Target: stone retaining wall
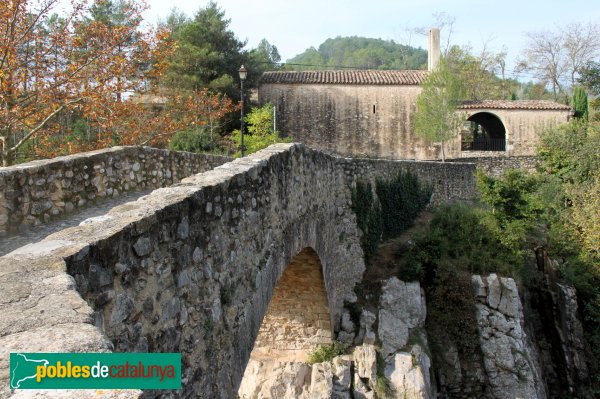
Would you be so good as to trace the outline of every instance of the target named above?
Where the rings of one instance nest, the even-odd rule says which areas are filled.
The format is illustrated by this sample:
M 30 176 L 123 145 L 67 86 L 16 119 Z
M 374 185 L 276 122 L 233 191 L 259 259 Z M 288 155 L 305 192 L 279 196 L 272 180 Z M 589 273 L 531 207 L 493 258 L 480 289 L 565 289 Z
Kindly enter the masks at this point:
M 494 156 L 481 156 L 479 157 L 465 158 L 449 159 L 448 162 L 472 163 L 476 164 L 478 168 L 482 169 L 487 174 L 494 176 L 500 176 L 506 169 L 524 169 L 531 172 L 535 171 L 537 166 L 537 157 L 533 156 L 516 156 L 508 157 L 504 156 L 500 157 Z
M 226 157 L 164 150 L 147 147 L 116 147 L 107 149 L 21 164 L 9 167 L 0 167 L 0 237 L 15 233 L 28 226 L 38 225 L 85 207 L 88 202 L 116 196 L 123 192 L 168 186 L 179 181 L 185 177 L 208 170 L 232 160 Z
M 433 185 L 432 205 L 438 205 L 446 201 L 472 199 L 478 195 L 475 183 L 475 165 L 471 163 L 447 163 L 431 161 L 386 160 L 358 159 L 346 158 L 340 159 L 339 163 L 349 183 L 353 184 L 359 180 L 369 180 L 374 182 L 376 178 L 387 179 L 392 179 L 400 172 L 410 172 L 416 175 L 421 182 L 427 182 Z

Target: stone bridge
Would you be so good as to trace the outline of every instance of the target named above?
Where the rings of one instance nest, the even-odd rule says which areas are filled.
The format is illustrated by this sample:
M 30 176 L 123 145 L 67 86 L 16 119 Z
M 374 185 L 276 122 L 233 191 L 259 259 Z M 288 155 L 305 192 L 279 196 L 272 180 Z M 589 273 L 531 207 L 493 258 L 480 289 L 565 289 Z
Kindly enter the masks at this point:
M 474 164 L 336 158 L 297 144 L 281 144 L 184 179 L 179 183 L 110 210 L 106 215 L 54 234 L 39 243 L 28 245 L 0 258 L 0 397 L 31 398 L 31 391 L 8 391 L 8 352 L 105 351 L 181 352 L 182 356 L 182 388 L 176 397 L 229 398 L 235 397 L 262 322 L 280 280 L 292 287 L 299 282 L 314 289 L 315 303 L 325 304 L 327 311 L 313 318 L 313 337 L 334 337 L 338 331 L 344 299 L 359 281 L 365 269 L 359 231 L 351 207 L 351 188 L 360 180 L 388 179 L 407 169 L 434 185 L 433 203 L 474 197 Z M 154 397 L 171 393 L 112 391 L 52 392 L 67 397 Z M 296 311 L 304 314 L 312 312 L 310 304 L 295 306 Z M 302 296 L 304 290 L 288 290 Z

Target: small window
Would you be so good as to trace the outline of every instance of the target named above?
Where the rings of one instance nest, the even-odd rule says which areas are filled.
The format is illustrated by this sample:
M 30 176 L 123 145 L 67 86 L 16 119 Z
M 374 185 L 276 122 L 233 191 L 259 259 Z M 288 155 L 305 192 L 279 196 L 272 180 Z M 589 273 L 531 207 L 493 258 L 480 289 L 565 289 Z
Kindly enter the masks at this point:
M 374 105 L 373 104 L 372 109 L 373 114 L 375 114 L 376 110 L 376 106 Z

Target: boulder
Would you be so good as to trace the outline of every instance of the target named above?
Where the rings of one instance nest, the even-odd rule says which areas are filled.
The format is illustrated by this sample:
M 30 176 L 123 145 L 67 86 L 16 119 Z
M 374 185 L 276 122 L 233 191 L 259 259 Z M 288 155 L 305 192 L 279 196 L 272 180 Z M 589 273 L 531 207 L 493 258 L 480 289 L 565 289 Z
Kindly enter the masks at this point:
M 327 362 L 313 364 L 312 369 L 310 391 L 309 398 L 314 399 L 330 398 L 333 393 L 333 375 L 331 363 Z
M 239 399 L 265 399 L 269 398 L 296 399 L 308 399 L 311 379 L 311 368 L 308 364 L 297 362 L 259 361 L 250 359 L 246 368 L 238 393 Z
M 410 329 L 423 326 L 426 316 L 426 311 L 425 296 L 418 282 L 405 282 L 401 281 L 395 277 L 392 277 L 383 285 L 380 300 L 378 335 L 382 343 L 381 353 L 385 358 L 407 345 Z
M 394 355 L 390 362 L 386 363 L 385 375 L 388 380 L 393 391 L 393 397 L 401 399 L 429 399 L 433 397 L 429 370 L 431 366 L 431 361 L 427 355 L 419 345 L 414 345 L 410 353 L 404 352 L 399 352 Z
M 355 372 L 358 377 L 363 379 L 367 379 L 372 387 L 375 382 L 377 370 L 377 359 L 375 346 L 366 344 L 355 348 L 353 354 L 355 366 Z

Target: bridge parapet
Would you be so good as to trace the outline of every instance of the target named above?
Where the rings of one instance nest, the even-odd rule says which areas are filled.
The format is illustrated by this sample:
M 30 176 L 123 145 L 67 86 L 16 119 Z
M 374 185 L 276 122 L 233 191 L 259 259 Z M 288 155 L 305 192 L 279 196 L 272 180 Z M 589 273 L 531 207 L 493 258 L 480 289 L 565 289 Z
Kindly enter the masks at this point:
M 175 183 L 188 176 L 205 171 L 232 160 L 228 157 L 163 150 L 149 147 L 131 146 L 113 148 L 30 162 L 9 167 L 0 167 L 0 236 L 17 233 L 20 229 L 30 226 L 45 223 L 51 219 L 61 217 L 85 206 L 89 202 L 117 196 L 123 192 L 163 187 Z
M 352 183 L 357 180 L 392 177 L 401 170 L 411 169 L 420 177 L 435 182 L 434 200 L 471 198 L 474 193 L 473 164 L 339 159 L 297 144 L 279 144 L 245 158 L 224 164 L 210 171 L 183 179 L 179 184 L 158 190 L 134 202 L 119 206 L 92 222 L 56 233 L 39 243 L 26 247 L 0 258 L 0 312 L 0 380 L 8 378 L 7 351 L 40 351 L 50 347 L 54 351 L 160 351 L 181 352 L 183 361 L 183 389 L 177 394 L 182 397 L 235 398 L 252 347 L 277 282 L 292 258 L 306 247 L 313 249 L 321 262 L 333 330 L 338 331 L 344 298 L 362 277 L 364 266 L 360 235 L 350 203 Z M 8 383 L 0 381 L 0 397 L 8 397 Z

